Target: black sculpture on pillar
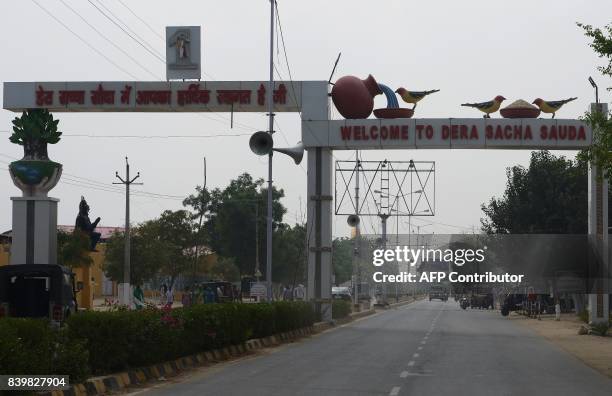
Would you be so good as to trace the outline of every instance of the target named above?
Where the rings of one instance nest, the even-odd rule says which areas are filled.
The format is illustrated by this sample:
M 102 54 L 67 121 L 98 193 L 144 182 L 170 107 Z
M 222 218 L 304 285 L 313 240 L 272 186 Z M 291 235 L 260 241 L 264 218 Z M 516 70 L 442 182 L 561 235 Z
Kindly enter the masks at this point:
M 79 230 L 89 236 L 90 240 L 90 251 L 96 251 L 95 248 L 101 236 L 100 232 L 95 232 L 95 229 L 100 221 L 100 217 L 96 218 L 96 219 L 93 223 L 90 221 L 89 214 L 90 207 L 84 197 L 82 195 L 79 207 L 79 213 L 76 219 L 75 230 Z

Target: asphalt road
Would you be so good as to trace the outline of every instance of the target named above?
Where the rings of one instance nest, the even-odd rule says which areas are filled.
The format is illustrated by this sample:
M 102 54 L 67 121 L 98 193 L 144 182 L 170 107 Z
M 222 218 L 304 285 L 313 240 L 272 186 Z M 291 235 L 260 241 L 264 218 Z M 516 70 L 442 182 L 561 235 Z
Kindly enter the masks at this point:
M 585 365 L 580 361 L 519 324 L 504 319 L 497 311 L 461 310 L 455 302 L 422 301 L 384 312 L 299 342 L 281 347 L 268 354 L 245 359 L 202 370 L 186 378 L 182 382 L 169 384 L 146 391 L 145 395 L 237 395 L 241 396 L 306 395 L 488 395 L 564 395 L 612 395 L 612 381 Z

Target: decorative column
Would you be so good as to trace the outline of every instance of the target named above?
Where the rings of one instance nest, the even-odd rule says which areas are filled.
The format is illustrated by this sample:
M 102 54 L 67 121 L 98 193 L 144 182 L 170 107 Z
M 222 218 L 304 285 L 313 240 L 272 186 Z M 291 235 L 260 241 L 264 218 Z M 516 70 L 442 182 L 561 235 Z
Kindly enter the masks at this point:
M 12 238 L 10 264 L 57 264 L 57 206 L 59 199 L 46 196 L 47 192 L 56 185 L 60 178 L 63 165 L 50 161 L 26 161 L 22 160 L 10 163 L 9 170 L 14 184 L 22 190 L 22 197 L 11 197 L 12 203 Z
M 589 324 L 608 323 L 609 317 L 610 259 L 610 249 L 608 231 L 608 193 L 609 183 L 607 179 L 602 177 L 601 170 L 593 164 L 589 164 L 588 179 L 588 225 L 589 241 L 596 250 L 596 256 L 601 261 L 598 273 L 590 276 L 588 289 Z M 607 104 L 591 104 L 591 111 L 608 112 Z
M 43 109 L 23 111 L 23 115 L 13 120 L 13 133 L 9 139 L 12 143 L 23 146 L 24 152 L 23 159 L 10 163 L 9 171 L 14 184 L 22 191 L 22 197 L 12 197 L 12 237 L 10 265 L 27 264 L 57 264 L 57 198 L 48 197 L 48 193 L 59 181 L 62 171 L 62 164 L 50 160 L 47 153 L 47 145 L 56 143 L 60 140 L 61 132 L 57 131 L 58 120 L 54 120 L 52 114 Z

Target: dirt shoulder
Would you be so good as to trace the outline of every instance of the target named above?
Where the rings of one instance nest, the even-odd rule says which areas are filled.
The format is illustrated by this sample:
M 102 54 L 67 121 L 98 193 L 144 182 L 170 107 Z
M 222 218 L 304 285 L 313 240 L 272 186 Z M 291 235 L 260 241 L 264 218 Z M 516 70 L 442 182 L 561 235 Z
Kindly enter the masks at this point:
M 603 337 L 592 335 L 578 335 L 578 330 L 583 323 L 573 314 L 563 314 L 560 321 L 554 321 L 554 315 L 544 315 L 541 320 L 527 318 L 521 315 L 515 314 L 511 314 L 508 318 L 514 322 L 519 323 L 533 330 L 538 334 L 576 357 L 592 368 L 611 378 L 612 378 L 612 336 Z

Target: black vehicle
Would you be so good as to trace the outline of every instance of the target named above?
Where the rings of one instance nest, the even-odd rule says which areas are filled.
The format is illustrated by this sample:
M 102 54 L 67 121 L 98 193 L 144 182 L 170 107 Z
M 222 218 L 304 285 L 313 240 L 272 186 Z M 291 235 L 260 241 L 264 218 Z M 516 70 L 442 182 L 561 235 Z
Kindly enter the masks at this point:
M 77 311 L 76 292 L 74 282 L 74 275 L 70 269 L 59 265 L 45 264 L 23 264 L 21 265 L 9 265 L 0 267 L 0 316 L 39 318 L 47 317 L 56 323 L 60 324 Z

